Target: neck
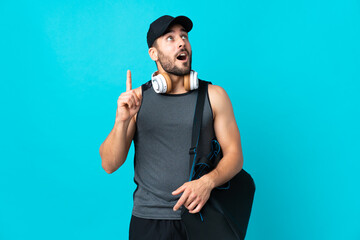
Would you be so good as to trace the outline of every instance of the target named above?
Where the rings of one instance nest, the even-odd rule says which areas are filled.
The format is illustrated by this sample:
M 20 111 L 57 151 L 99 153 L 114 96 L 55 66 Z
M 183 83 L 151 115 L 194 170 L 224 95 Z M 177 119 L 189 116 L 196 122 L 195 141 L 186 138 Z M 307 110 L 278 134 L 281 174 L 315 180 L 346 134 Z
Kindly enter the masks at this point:
M 179 94 L 187 92 L 184 87 L 184 76 L 179 76 L 171 74 L 168 73 L 169 76 L 171 80 L 172 84 L 172 91 L 168 93 L 173 94 Z

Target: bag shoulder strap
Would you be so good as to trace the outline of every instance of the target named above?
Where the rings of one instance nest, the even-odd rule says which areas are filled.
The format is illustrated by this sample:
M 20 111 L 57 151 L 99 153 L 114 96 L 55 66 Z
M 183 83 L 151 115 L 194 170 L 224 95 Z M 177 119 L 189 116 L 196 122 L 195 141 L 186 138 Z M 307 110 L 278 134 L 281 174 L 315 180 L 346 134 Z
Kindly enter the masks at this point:
M 208 84 L 212 84 L 211 82 L 205 81 L 199 79 L 199 84 L 197 100 L 195 110 L 193 124 L 192 135 L 191 146 L 189 151 L 190 157 L 189 166 L 190 172 L 190 176 L 189 180 L 190 182 L 193 174 L 196 157 L 197 153 L 197 149 L 199 144 L 199 139 L 201 130 L 202 118 L 203 114 L 205 97 L 207 92 L 208 86 Z

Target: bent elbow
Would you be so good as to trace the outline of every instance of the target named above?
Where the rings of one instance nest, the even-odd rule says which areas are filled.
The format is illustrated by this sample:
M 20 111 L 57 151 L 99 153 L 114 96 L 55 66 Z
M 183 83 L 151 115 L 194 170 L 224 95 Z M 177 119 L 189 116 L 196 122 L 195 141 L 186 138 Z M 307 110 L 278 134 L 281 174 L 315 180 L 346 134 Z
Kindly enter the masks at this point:
M 102 167 L 106 173 L 111 174 L 116 170 L 113 169 L 108 167 L 103 163 L 102 162 Z
M 102 163 L 101 162 L 102 167 L 106 173 L 110 174 L 114 172 L 114 171 L 110 166 L 109 168 L 108 164 L 105 164 L 104 158 L 102 154 L 103 150 L 102 152 L 103 148 L 103 145 L 101 145 L 99 149 L 99 152 Z

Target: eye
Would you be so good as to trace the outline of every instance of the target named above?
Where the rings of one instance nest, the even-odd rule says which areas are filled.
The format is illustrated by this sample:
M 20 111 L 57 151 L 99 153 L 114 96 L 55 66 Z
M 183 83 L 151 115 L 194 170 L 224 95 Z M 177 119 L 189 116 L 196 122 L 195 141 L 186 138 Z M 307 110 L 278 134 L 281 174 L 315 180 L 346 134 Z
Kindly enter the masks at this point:
M 188 38 L 187 35 L 183 35 L 182 37 L 183 39 L 187 39 Z
M 171 36 L 169 36 L 165 39 L 170 40 L 168 39 L 172 40 L 174 38 Z

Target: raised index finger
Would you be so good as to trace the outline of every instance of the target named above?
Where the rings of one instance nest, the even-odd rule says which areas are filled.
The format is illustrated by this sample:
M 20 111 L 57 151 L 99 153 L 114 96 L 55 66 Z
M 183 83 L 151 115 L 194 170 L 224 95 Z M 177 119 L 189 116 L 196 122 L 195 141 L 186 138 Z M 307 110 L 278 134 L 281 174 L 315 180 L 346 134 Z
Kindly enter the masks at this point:
M 126 91 L 130 91 L 132 88 L 131 72 L 130 70 L 127 70 L 127 74 L 126 87 Z

